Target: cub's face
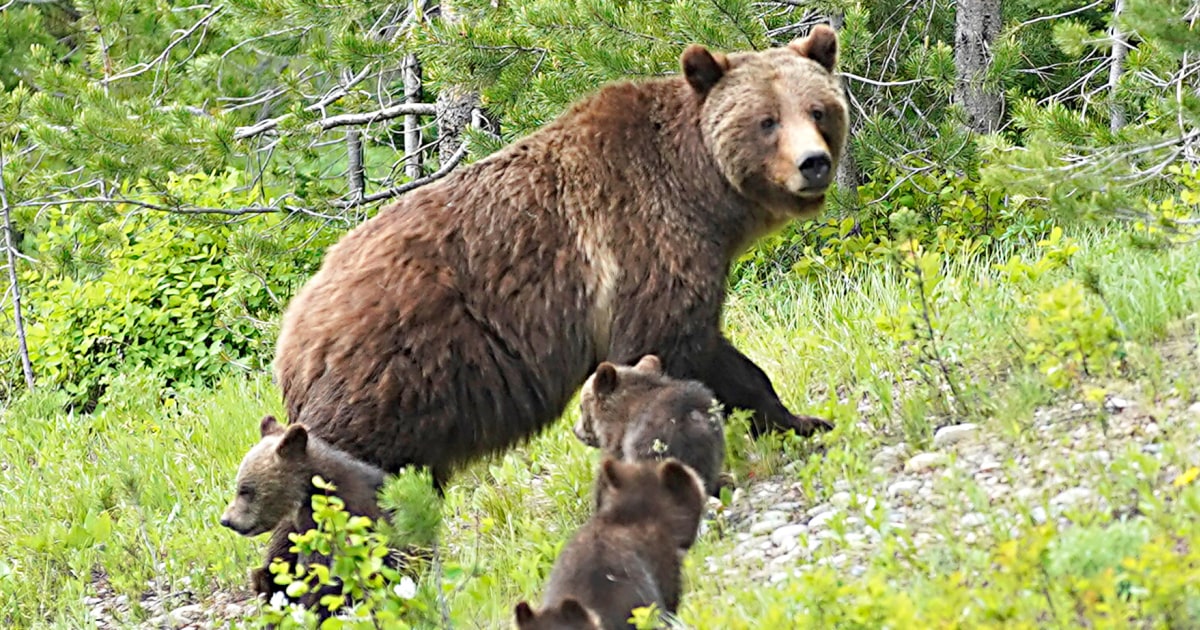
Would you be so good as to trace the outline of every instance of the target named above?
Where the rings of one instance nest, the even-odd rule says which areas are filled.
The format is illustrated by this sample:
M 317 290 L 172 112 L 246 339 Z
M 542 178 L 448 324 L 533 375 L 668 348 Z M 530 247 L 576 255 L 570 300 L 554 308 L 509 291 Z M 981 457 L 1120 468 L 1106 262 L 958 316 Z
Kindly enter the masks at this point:
M 261 440 L 247 453 L 239 467 L 235 497 L 225 510 L 220 520 L 221 525 L 245 536 L 255 536 L 274 529 L 286 519 L 294 517 L 304 498 L 307 485 L 305 461 L 307 444 L 307 433 L 302 425 L 292 425 L 285 430 L 272 416 L 265 416 L 260 424 Z
M 580 396 L 580 416 L 573 429 L 578 439 L 589 446 L 608 450 L 616 445 L 638 399 L 638 395 L 658 385 L 663 377 L 661 362 L 655 355 L 644 355 L 635 366 L 620 366 L 603 361 L 583 385 Z
M 578 601 L 572 598 L 566 598 L 558 605 L 535 612 L 527 602 L 520 602 L 515 606 L 514 611 L 518 630 L 598 630 L 602 627 L 598 618 Z
M 808 37 L 796 40 L 786 46 L 762 51 L 722 55 L 693 44 L 680 59 L 688 82 L 704 100 L 700 123 L 706 142 L 724 176 L 737 191 L 766 211 L 764 229 L 774 229 L 790 219 L 812 217 L 819 213 L 845 147 L 848 121 L 846 100 L 839 76 L 835 72 L 838 37 L 830 27 L 816 26 Z

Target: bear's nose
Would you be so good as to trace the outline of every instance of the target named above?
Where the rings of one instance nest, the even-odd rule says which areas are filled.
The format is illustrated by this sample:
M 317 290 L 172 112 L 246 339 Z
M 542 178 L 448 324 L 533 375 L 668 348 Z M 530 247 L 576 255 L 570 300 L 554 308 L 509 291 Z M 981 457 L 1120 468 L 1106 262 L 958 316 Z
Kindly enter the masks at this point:
M 219 521 L 221 526 L 232 529 L 231 521 L 228 517 L 223 515 Z
M 823 188 L 828 185 L 831 173 L 832 161 L 828 151 L 814 151 L 801 156 L 797 163 L 798 167 L 806 182 L 806 188 Z

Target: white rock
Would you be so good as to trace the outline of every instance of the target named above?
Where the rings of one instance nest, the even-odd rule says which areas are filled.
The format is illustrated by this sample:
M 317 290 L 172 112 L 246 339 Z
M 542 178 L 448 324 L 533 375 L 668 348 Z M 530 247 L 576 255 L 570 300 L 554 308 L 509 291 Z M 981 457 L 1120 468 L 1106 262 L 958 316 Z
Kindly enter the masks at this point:
M 962 423 L 964 424 L 945 426 L 937 430 L 934 437 L 933 444 L 934 448 L 945 448 L 963 441 L 973 436 L 977 433 L 979 428 L 977 424 L 971 423 Z
M 788 543 L 798 544 L 797 539 L 800 536 L 807 533 L 809 529 L 806 525 L 800 524 L 790 524 L 777 528 L 770 536 L 770 540 L 777 546 L 784 547 Z
M 830 511 L 834 509 L 832 505 L 828 503 L 822 503 L 809 509 L 806 513 L 810 518 L 818 515 L 824 512 Z
M 810 519 L 807 525 L 810 530 L 813 531 L 824 528 L 837 514 L 836 510 L 831 509 L 820 513 Z
M 912 479 L 907 479 L 894 482 L 887 487 L 887 493 L 889 497 L 907 496 L 916 492 L 921 486 L 921 481 Z
M 843 537 L 845 544 L 851 547 L 859 547 L 865 544 L 866 540 L 866 536 L 863 534 L 855 532 L 847 532 Z
M 1057 505 L 1068 506 L 1074 505 L 1089 499 L 1093 494 L 1091 490 L 1082 487 L 1078 487 L 1065 490 L 1051 499 L 1051 504 Z
M 1111 412 L 1119 412 L 1132 405 L 1130 401 L 1118 396 L 1111 396 L 1105 401 L 1104 406 Z
M 978 466 L 977 470 L 981 473 L 993 472 L 1002 468 L 1004 466 L 998 460 L 988 458 L 981 462 Z
M 1188 412 L 1194 415 L 1200 415 L 1200 401 L 1194 403 L 1188 407 Z
M 963 527 L 977 527 L 986 523 L 986 518 L 983 514 L 977 513 L 970 513 L 963 516 L 960 522 Z
M 923 472 L 942 465 L 949 461 L 949 457 L 945 453 L 937 452 L 926 452 L 914 456 L 905 463 L 904 470 L 911 473 Z
M 842 491 L 836 493 L 830 497 L 829 503 L 836 507 L 845 508 L 850 504 L 852 497 L 849 492 Z
M 788 522 L 787 516 L 781 512 L 773 511 L 766 511 L 761 514 L 758 521 L 749 528 L 749 532 L 753 535 L 765 534 Z
M 785 512 L 791 512 L 800 508 L 801 504 L 797 502 L 782 502 L 771 506 L 771 510 Z
M 1048 517 L 1046 510 L 1041 506 L 1034 506 L 1030 512 L 1030 516 L 1036 525 L 1041 525 L 1047 521 Z

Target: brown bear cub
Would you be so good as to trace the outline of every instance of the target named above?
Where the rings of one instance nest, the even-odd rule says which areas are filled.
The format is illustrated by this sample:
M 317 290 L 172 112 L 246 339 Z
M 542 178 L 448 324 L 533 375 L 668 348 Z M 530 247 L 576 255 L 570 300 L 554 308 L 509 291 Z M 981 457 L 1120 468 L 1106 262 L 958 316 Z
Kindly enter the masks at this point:
M 601 463 L 595 484 L 596 507 L 592 516 L 565 545 L 550 574 L 543 600 L 543 610 L 565 614 L 568 600 L 574 600 L 593 613 L 604 629 L 633 628 L 627 621 L 633 609 L 654 604 L 663 612 L 673 614 L 677 611 L 682 595 L 682 564 L 685 553 L 695 543 L 706 498 L 702 482 L 692 469 L 678 461 L 626 463 L 606 456 Z
M 664 374 L 659 359 L 653 355 L 645 355 L 635 366 L 619 366 L 603 361 L 582 387 L 580 417 L 574 428 L 575 434 L 582 442 L 626 461 L 677 459 L 693 468 L 700 476 L 708 493 L 717 497 L 722 481 L 721 476 L 725 453 L 723 416 L 713 392 L 700 382 L 675 379 Z
M 756 240 L 794 220 L 818 216 L 846 144 L 848 106 L 836 65 L 838 42 L 833 28 L 818 24 L 806 37 L 766 50 L 722 54 L 694 44 L 682 51 L 678 75 L 613 83 L 584 98 L 541 129 L 482 159 L 407 193 L 344 236 L 326 255 L 320 269 L 293 298 L 282 319 L 274 368 L 290 421 L 304 424 L 317 437 L 391 474 L 409 465 L 431 469 L 439 487 L 459 467 L 527 440 L 559 419 L 581 385 L 603 360 L 626 366 L 651 353 L 659 357 L 667 375 L 703 382 L 726 407 L 752 410 L 754 431 L 792 431 L 805 436 L 831 427 L 825 420 L 791 413 L 780 400 L 765 372 L 724 338 L 720 328 L 729 264 Z
M 265 553 L 264 564 L 251 572 L 251 582 L 256 593 L 269 595 L 284 588 L 275 584 L 269 566 L 274 558 L 281 558 L 294 565 L 298 555 L 290 550 L 289 533 L 306 531 L 315 527 L 311 501 L 314 494 L 327 492 L 314 486 L 311 480 L 315 474 L 336 486 L 335 494 L 343 500 L 346 511 L 352 515 L 369 517 L 374 521 L 388 517 L 377 502 L 377 493 L 385 481 L 385 473 L 378 468 L 365 463 L 309 434 L 305 426 L 294 424 L 284 427 L 268 414 L 260 422 L 261 439 L 244 457 L 238 471 L 236 496 L 225 510 L 220 520 L 220 524 L 248 538 L 273 530 Z M 314 592 L 302 601 L 308 608 L 319 599 Z M 310 558 L 309 562 L 325 562 L 320 558 Z
M 596 615 L 573 598 L 566 598 L 558 606 L 545 608 L 540 611 L 535 612 L 527 602 L 519 602 L 514 609 L 518 630 L 601 630 L 600 622 Z

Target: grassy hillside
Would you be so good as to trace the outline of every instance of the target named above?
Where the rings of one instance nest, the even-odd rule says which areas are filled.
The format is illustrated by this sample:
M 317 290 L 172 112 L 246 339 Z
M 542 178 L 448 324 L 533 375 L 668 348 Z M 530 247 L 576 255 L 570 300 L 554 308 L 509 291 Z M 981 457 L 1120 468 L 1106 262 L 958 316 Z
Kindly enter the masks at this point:
M 1191 246 L 1162 251 L 1139 250 L 1122 232 L 1089 232 L 1004 255 L 944 261 L 929 257 L 903 274 L 899 264 L 862 273 L 780 278 L 734 286 L 725 323 L 732 339 L 769 373 L 792 410 L 832 416 L 838 428 L 815 441 L 747 440 L 738 419 L 730 423 L 730 464 L 740 488 L 706 525 L 702 540 L 689 556 L 682 622 L 696 628 L 805 627 L 1200 627 L 1200 491 L 1195 483 L 1200 442 L 1200 249 Z M 96 615 L 114 626 L 210 624 L 247 611 L 244 572 L 257 561 L 264 540 L 243 540 L 217 524 L 242 454 L 254 441 L 259 416 L 282 411 L 277 391 L 266 377 L 230 380 L 214 390 L 158 391 L 136 370 L 116 375 L 95 413 L 65 414 L 62 394 L 45 392 L 23 397 L 4 410 L 0 437 L 0 619 L 6 627 L 79 628 Z M 586 517 L 595 454 L 578 443 L 569 430 L 575 406 L 565 419 L 526 446 L 457 476 L 443 508 L 448 609 L 456 627 L 508 627 L 515 601 L 536 598 L 565 536 Z M 939 426 L 975 424 L 937 436 Z

